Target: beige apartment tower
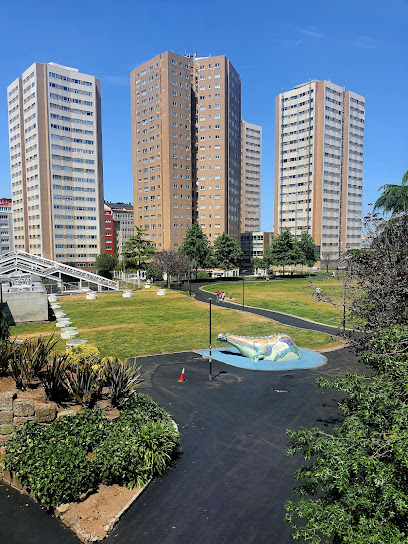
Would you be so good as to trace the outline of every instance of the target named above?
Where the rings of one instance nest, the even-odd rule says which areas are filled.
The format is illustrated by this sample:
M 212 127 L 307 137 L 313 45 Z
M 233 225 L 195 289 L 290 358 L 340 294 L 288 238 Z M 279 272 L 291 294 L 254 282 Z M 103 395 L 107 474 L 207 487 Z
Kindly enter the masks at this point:
M 93 76 L 81 73 L 76 69 L 52 63 L 34 63 L 7 88 L 12 195 L 15 249 L 20 250 L 83 268 L 91 268 L 95 258 L 101 252 L 104 245 L 102 145 L 100 81 Z
M 262 152 L 262 127 L 254 124 L 249 123 L 243 118 L 241 124 L 241 233 L 256 232 L 261 231 L 261 174 Z
M 320 250 L 321 260 L 332 262 L 340 260 L 347 249 L 360 247 L 362 223 L 363 172 L 364 144 L 365 98 L 329 81 L 311 81 L 279 95 L 276 99 L 275 150 L 275 191 L 274 224 L 275 235 L 287 226 L 297 236 L 305 229 L 310 233 Z
M 240 223 L 240 113 L 241 109 L 240 92 L 240 77 L 225 56 L 200 58 L 165 52 L 131 71 L 131 94 L 132 140 L 135 225 L 146 230 L 146 237 L 153 241 L 158 249 L 176 249 L 182 244 L 188 227 L 197 219 L 212 243 L 221 232 L 229 232 L 239 243 Z

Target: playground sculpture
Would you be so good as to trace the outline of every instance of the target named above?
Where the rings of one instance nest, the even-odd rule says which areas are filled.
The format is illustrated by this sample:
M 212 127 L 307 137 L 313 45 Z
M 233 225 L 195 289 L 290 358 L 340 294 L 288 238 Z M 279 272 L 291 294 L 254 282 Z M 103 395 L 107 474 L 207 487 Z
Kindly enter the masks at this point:
M 218 334 L 217 340 L 221 342 L 225 342 L 237 348 L 243 356 L 251 358 L 253 362 L 257 362 L 261 360 L 266 360 L 279 362 L 296 360 L 300 359 L 301 355 L 297 347 L 291 338 L 285 334 L 279 334 L 262 337 L 253 337 L 239 336 L 228 334 Z

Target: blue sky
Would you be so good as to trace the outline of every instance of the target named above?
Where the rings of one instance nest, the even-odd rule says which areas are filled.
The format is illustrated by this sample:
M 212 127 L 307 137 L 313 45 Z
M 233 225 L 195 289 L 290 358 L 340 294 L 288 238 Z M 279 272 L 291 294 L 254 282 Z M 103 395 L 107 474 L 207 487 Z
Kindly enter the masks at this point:
M 105 199 L 133 201 L 132 182 L 129 73 L 133 68 L 157 54 L 169 50 L 179 53 L 224 54 L 231 60 L 242 78 L 242 114 L 249 122 L 263 125 L 262 230 L 271 230 L 273 223 L 274 145 L 274 99 L 277 94 L 309 79 L 328 79 L 366 97 L 366 146 L 364 176 L 364 209 L 378 197 L 378 187 L 385 183 L 399 183 L 408 166 L 408 41 L 407 37 L 408 1 L 347 0 L 223 1 L 212 0 L 202 1 L 73 0 L 43 1 L 0 0 L 0 85 L 2 98 L 0 102 L 0 196 L 11 196 L 10 185 L 6 87 L 33 62 L 54 62 L 78 68 L 82 72 L 93 74 L 101 78 Z

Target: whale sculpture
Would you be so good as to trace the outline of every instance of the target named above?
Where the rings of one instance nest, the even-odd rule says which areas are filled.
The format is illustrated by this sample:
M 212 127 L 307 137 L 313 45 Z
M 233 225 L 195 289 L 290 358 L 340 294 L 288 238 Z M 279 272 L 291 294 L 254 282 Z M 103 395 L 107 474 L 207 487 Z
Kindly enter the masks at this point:
M 217 340 L 221 342 L 225 342 L 237 348 L 243 356 L 251 358 L 253 362 L 257 362 L 261 360 L 278 361 L 288 361 L 300 359 L 301 355 L 297 347 L 291 338 L 285 334 L 279 334 L 262 337 L 250 337 L 227 334 L 218 334 Z

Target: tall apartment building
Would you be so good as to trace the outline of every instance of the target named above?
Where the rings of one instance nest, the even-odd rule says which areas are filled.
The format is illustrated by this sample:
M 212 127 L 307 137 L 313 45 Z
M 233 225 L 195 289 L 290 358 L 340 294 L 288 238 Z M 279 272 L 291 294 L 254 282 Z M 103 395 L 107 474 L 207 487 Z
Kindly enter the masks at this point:
M 0 255 L 7 252 L 14 250 L 13 233 L 12 208 L 12 200 L 8 198 L 0 198 Z
M 134 224 L 146 230 L 146 236 L 155 243 L 158 249 L 175 249 L 182 244 L 187 228 L 197 219 L 211 242 L 222 232 L 229 232 L 239 243 L 240 225 L 240 117 L 241 109 L 239 76 L 225 56 L 203 58 L 179 55 L 166 51 L 131 71 L 132 142 L 134 193 Z
M 232 236 L 239 246 L 240 241 L 241 219 L 241 84 L 240 77 L 230 61 L 223 55 L 213 57 L 194 57 L 193 104 L 193 115 L 195 115 L 195 134 L 193 160 L 193 170 L 196 183 L 196 198 L 197 220 L 212 243 L 223 231 Z
M 85 268 L 92 267 L 95 256 L 104 250 L 103 180 L 100 80 L 91 75 L 81 73 L 76 69 L 52 63 L 34 63 L 7 88 L 11 175 L 15 248 L 62 262 Z
M 262 127 L 254 124 L 249 123 L 243 118 L 241 124 L 241 233 L 261 231 L 261 173 L 262 151 Z
M 321 259 L 332 261 L 339 260 L 346 249 L 360 247 L 361 241 L 365 105 L 365 98 L 329 81 L 310 81 L 276 97 L 275 180 L 275 206 L 274 223 L 275 235 L 288 226 L 293 234 L 299 235 L 304 228 L 311 234 L 320 250 Z

